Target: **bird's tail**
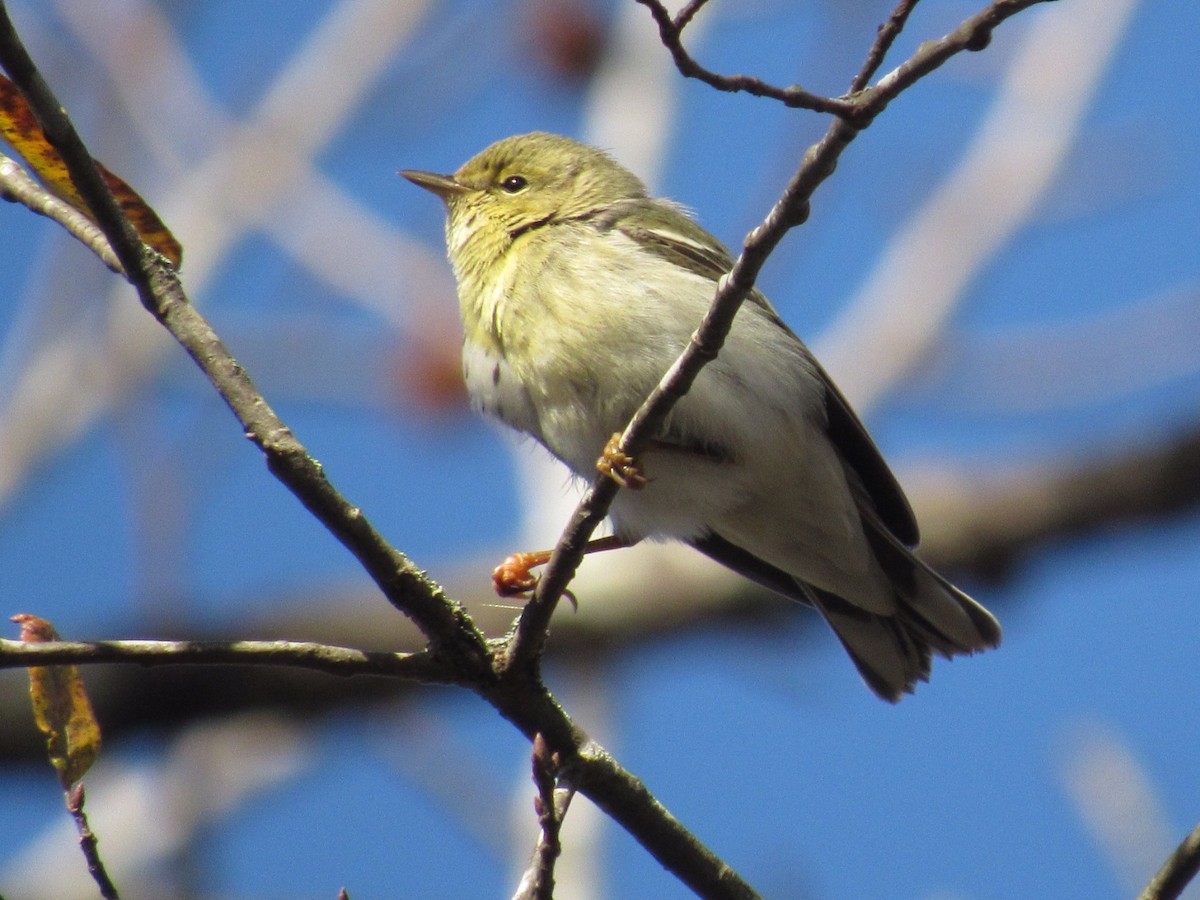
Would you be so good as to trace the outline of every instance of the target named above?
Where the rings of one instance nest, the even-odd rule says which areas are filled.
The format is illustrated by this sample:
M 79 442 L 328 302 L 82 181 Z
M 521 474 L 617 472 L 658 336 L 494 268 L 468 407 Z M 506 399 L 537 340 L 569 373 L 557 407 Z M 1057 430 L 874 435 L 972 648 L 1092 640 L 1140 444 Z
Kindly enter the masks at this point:
M 866 532 L 877 560 L 893 584 L 898 606 L 897 614 L 884 616 L 868 612 L 835 595 L 806 585 L 810 601 L 823 613 L 869 686 L 882 698 L 895 703 L 905 692 L 912 692 L 917 682 L 929 679 L 932 652 L 948 658 L 996 647 L 1001 641 L 1001 627 L 995 618 L 983 607 L 928 566 L 869 514 L 863 516 Z
M 863 521 L 873 553 L 894 588 L 897 612 L 884 615 L 870 612 L 837 595 L 815 587 L 771 565 L 713 532 L 692 540 L 692 545 L 711 557 L 756 582 L 787 597 L 813 605 L 825 616 L 869 687 L 880 697 L 893 703 L 914 690 L 917 682 L 928 680 L 933 652 L 945 657 L 978 652 L 999 645 L 1002 630 L 992 614 L 925 564 L 868 510 L 863 510 Z

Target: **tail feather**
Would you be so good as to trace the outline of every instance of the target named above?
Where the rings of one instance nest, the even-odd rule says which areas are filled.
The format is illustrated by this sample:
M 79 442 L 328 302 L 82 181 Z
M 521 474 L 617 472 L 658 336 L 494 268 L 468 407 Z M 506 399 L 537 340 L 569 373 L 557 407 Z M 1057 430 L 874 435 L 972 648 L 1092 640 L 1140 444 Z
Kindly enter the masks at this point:
M 931 669 L 931 644 L 898 616 L 883 616 L 871 613 L 854 606 L 834 595 L 809 587 L 810 601 L 823 615 L 855 665 L 860 675 L 873 692 L 884 700 L 895 703 L 906 693 L 911 693 L 918 681 L 928 681 Z
M 827 620 L 869 687 L 881 698 L 894 703 L 929 677 L 933 652 L 945 657 L 978 652 L 998 645 L 1001 639 L 1000 626 L 990 613 L 919 559 L 869 514 L 863 518 L 871 546 L 895 590 L 898 611 L 893 615 L 874 614 L 839 596 L 810 585 L 713 533 L 692 540 L 692 545 L 719 562 L 775 592 L 815 607 Z
M 926 635 L 934 649 L 947 658 L 955 654 L 972 653 L 997 646 L 1001 639 L 1001 629 L 996 619 L 983 607 L 935 571 L 901 542 L 868 510 L 860 510 L 868 539 L 877 560 L 895 587 L 902 606 L 902 615 L 913 627 Z

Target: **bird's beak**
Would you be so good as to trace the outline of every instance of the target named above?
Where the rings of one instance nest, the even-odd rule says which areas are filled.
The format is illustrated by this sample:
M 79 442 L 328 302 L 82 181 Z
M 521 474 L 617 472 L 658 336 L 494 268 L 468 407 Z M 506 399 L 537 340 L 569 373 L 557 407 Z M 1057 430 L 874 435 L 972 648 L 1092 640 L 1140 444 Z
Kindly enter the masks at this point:
M 451 176 L 416 170 L 401 170 L 398 174 L 418 186 L 430 191 L 445 200 L 449 199 L 453 196 L 467 192 L 468 188 L 458 182 Z

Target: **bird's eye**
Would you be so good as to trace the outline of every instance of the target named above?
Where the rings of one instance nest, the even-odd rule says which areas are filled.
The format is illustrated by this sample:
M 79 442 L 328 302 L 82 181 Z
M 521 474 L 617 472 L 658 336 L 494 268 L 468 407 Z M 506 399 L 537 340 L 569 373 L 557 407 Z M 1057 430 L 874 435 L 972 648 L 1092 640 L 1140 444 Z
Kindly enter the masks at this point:
M 511 194 L 518 193 L 523 190 L 528 186 L 528 181 L 524 176 L 518 175 L 510 175 L 501 182 L 501 186 L 504 191 Z

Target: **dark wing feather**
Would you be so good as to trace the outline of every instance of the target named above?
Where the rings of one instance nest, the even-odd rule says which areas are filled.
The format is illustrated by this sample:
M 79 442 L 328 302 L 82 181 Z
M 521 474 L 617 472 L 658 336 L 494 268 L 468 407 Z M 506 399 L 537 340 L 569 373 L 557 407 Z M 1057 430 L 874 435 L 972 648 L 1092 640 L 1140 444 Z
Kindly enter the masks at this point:
M 688 541 L 693 547 L 721 564 L 765 588 L 788 598 L 812 606 L 812 599 L 802 582 L 783 570 L 771 565 L 717 534 L 710 532 Z
M 828 434 L 845 464 L 857 475 L 862 487 L 884 526 L 907 547 L 915 548 L 919 542 L 919 530 L 914 513 L 902 489 L 867 430 L 840 391 L 818 362 L 816 368 L 824 383 Z

